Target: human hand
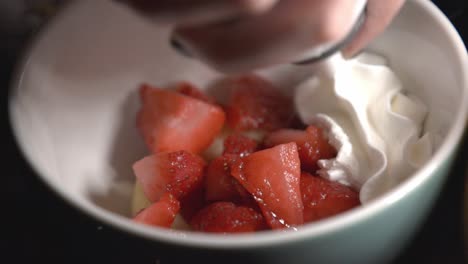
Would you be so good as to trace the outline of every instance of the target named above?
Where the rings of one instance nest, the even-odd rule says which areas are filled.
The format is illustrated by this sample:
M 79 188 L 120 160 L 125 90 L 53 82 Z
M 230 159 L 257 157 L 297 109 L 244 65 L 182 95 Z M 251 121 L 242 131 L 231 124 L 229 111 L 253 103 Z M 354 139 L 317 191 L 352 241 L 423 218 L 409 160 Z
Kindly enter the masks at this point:
M 325 49 L 333 47 L 343 48 L 344 57 L 351 57 L 363 48 L 386 28 L 403 4 L 405 0 L 367 0 L 365 21 L 353 39 L 343 47 L 338 44 L 350 34 L 361 12 L 365 1 L 359 0 L 208 0 L 119 0 L 127 3 L 135 9 L 158 22 L 174 25 L 172 43 L 180 50 L 223 72 L 237 72 L 306 59 L 311 48 L 318 47 Z

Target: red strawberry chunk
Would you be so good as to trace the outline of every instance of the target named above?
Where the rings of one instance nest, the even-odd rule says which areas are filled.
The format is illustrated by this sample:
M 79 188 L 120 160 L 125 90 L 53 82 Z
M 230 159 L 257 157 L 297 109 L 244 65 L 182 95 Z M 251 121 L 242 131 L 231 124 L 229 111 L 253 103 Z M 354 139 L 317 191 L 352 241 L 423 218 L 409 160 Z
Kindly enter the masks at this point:
M 144 193 L 149 200 L 153 202 L 158 201 L 164 193 L 169 192 L 173 194 L 179 200 L 196 189 L 203 184 L 203 179 L 204 169 L 206 165 L 205 161 L 197 155 L 182 150 L 174 152 L 162 152 L 148 156 L 136 162 L 133 166 L 134 173 L 142 185 Z
M 296 144 L 294 143 L 290 143 L 280 145 L 267 149 L 255 152 L 247 156 L 240 158 L 231 169 L 232 175 L 253 195 L 269 225 L 274 229 L 287 228 L 301 225 L 303 222 L 303 206 L 300 191 L 300 162 Z
M 267 136 L 264 142 L 266 147 L 271 147 L 280 144 L 294 142 L 297 144 L 302 170 L 314 173 L 319 168 L 317 162 L 319 159 L 330 159 L 336 157 L 337 153 L 336 149 L 329 143 L 326 136 L 321 128 L 314 126 L 308 126 L 306 130 L 287 129 L 283 129 L 273 132 Z
M 309 222 L 318 220 L 335 215 L 360 205 L 359 194 L 349 187 L 336 182 L 329 181 L 329 180 L 306 173 L 302 173 L 300 186 L 304 208 L 304 222 Z
M 224 144 L 224 154 L 236 154 L 240 156 L 245 156 L 254 152 L 257 148 L 258 143 L 254 140 L 248 137 L 241 134 L 240 134 L 235 133 L 230 135 L 225 139 Z
M 206 205 L 204 197 L 204 193 L 203 182 L 200 184 L 189 193 L 181 198 L 180 201 L 181 207 L 180 214 L 185 221 L 188 222 L 190 221 L 194 214 Z
M 208 103 L 214 104 L 215 102 L 214 98 L 209 97 L 208 95 L 203 92 L 203 91 L 193 84 L 188 82 L 180 82 L 176 84 L 175 89 L 178 92 L 185 95 L 201 100 Z
M 250 198 L 250 194 L 245 189 L 231 174 L 231 166 L 239 159 L 239 155 L 226 154 L 211 161 L 207 168 L 204 184 L 205 190 L 205 199 L 208 201 L 232 201 L 239 202 L 247 200 Z
M 142 106 L 137 115 L 137 127 L 142 135 L 146 144 L 153 153 L 168 151 L 186 150 L 195 153 L 200 153 L 209 146 L 220 132 L 225 123 L 225 113 L 221 107 L 196 99 L 168 89 L 153 88 L 145 84 L 140 87 L 140 94 L 142 102 Z
M 178 200 L 170 193 L 165 193 L 160 200 L 154 203 L 148 207 L 144 209 L 134 216 L 133 220 L 136 222 L 154 226 L 170 228 L 176 216 L 180 209 L 180 205 Z
M 254 130 L 258 129 L 268 131 L 272 131 L 289 126 L 295 115 L 292 100 L 288 97 L 284 95 L 270 82 L 256 75 L 244 75 L 239 77 L 234 77 L 225 81 L 224 88 L 230 91 L 230 96 L 226 107 L 227 123 L 232 129 L 237 131 Z
M 215 202 L 203 208 L 194 216 L 190 222 L 190 224 L 194 230 L 199 231 L 217 233 L 240 233 L 253 232 L 261 230 L 265 230 L 267 226 L 261 213 L 257 212 L 255 209 L 245 206 L 238 206 L 231 202 Z

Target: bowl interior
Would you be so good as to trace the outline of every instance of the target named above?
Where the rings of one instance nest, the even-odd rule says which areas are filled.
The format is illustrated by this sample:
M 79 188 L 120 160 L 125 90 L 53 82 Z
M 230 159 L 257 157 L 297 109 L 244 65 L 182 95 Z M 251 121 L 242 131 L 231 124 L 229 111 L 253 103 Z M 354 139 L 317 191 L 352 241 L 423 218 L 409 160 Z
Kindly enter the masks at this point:
M 75 2 L 66 8 L 39 37 L 32 47 L 21 70 L 21 75 L 11 99 L 11 110 L 13 125 L 23 151 L 44 180 L 78 203 L 112 219 L 115 215 L 129 216 L 134 180 L 131 164 L 148 153 L 135 128 L 135 115 L 140 103 L 135 90 L 141 81 L 161 85 L 175 81 L 188 80 L 204 87 L 221 76 L 194 60 L 185 58 L 174 52 L 168 45 L 168 29 L 150 24 L 110 1 L 88 1 Z M 464 75 L 454 41 L 443 24 L 434 17 L 432 4 L 422 1 L 407 1 L 406 6 L 388 30 L 371 44 L 369 49 L 386 56 L 392 67 L 402 79 L 405 88 L 420 97 L 428 105 L 430 113 L 425 125 L 436 136 L 438 146 L 444 142 L 444 137 L 454 125 L 453 115 L 459 111 L 467 92 L 464 83 Z M 290 91 L 297 81 L 313 71 L 313 67 L 281 66 L 260 72 Z M 359 214 L 363 207 L 349 214 Z

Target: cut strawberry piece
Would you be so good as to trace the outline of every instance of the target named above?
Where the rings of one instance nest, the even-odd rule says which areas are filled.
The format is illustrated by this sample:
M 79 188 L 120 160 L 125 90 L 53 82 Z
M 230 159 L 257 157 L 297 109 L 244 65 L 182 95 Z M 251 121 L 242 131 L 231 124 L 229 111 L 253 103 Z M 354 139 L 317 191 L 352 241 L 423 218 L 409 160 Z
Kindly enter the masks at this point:
M 300 186 L 304 208 L 304 222 L 309 222 L 318 220 L 335 215 L 360 205 L 359 194 L 355 191 L 347 186 L 334 182 L 328 180 L 320 177 L 314 176 L 308 173 L 302 173 Z
M 231 157 L 227 156 L 222 156 L 218 157 L 211 161 L 207 168 L 205 177 L 204 181 L 205 187 L 205 199 L 208 201 L 231 201 L 237 198 L 239 194 L 238 193 L 234 185 L 236 180 L 230 174 L 230 167 L 232 163 L 236 160 L 237 156 L 231 154 Z
M 239 159 L 239 155 L 226 154 L 211 161 L 207 168 L 204 181 L 205 191 L 205 199 L 208 201 L 226 201 L 241 202 L 250 199 L 250 194 L 245 189 L 231 174 L 231 166 Z
M 238 206 L 231 202 L 215 202 L 201 209 L 192 219 L 190 223 L 194 230 L 199 231 L 217 233 L 240 233 L 253 232 L 261 230 L 265 230 L 267 226 L 261 213 L 257 212 L 255 209 L 245 206 Z
M 225 89 L 230 90 L 230 97 L 226 107 L 227 119 L 227 123 L 233 130 L 240 131 L 260 129 L 267 131 L 272 131 L 289 126 L 294 117 L 295 113 L 293 106 L 292 100 L 288 97 L 284 95 L 270 82 L 256 75 L 244 75 L 227 79 L 223 85 Z
M 319 159 L 330 159 L 336 157 L 337 153 L 336 149 L 329 143 L 327 138 L 320 127 L 313 126 L 308 126 L 306 130 L 283 129 L 273 132 L 267 136 L 264 142 L 266 147 L 271 147 L 280 144 L 294 142 L 297 144 L 302 170 L 304 170 L 313 173 L 319 168 L 317 162 Z
M 197 155 L 184 151 L 178 151 L 174 152 L 161 152 L 144 158 L 136 162 L 132 167 L 137 178 L 142 185 L 146 197 L 152 202 L 158 201 L 163 193 L 168 192 L 172 193 L 179 200 L 203 184 L 203 179 L 204 169 L 206 165 L 205 161 Z
M 240 158 L 231 169 L 232 175 L 253 195 L 269 225 L 274 229 L 287 228 L 301 225 L 303 222 L 303 206 L 300 191 L 300 162 L 296 144 L 294 143 L 289 143 L 280 145 L 253 153 L 245 157 Z
M 165 193 L 160 200 L 154 203 L 148 207 L 139 212 L 133 219 L 136 222 L 154 226 L 170 228 L 176 216 L 180 209 L 180 205 L 178 200 L 170 193 Z
M 194 214 L 206 205 L 204 197 L 204 192 L 203 183 L 201 183 L 189 193 L 181 198 L 180 201 L 181 207 L 180 214 L 185 221 L 188 222 L 190 221 Z
M 204 101 L 208 103 L 214 104 L 215 102 L 214 98 L 210 97 L 206 94 L 200 89 L 193 84 L 188 82 L 180 82 L 176 84 L 175 89 L 178 92 L 185 95 Z
M 153 88 L 148 85 L 142 85 L 140 88 L 140 94 L 142 102 L 142 106 L 137 115 L 137 126 L 146 144 L 153 153 L 168 151 L 186 150 L 197 154 L 203 151 L 210 145 L 221 130 L 225 121 L 225 114 L 222 108 L 168 89 Z
M 254 152 L 257 148 L 258 143 L 254 140 L 246 136 L 236 133 L 230 135 L 225 139 L 224 144 L 224 154 L 236 154 L 242 157 Z

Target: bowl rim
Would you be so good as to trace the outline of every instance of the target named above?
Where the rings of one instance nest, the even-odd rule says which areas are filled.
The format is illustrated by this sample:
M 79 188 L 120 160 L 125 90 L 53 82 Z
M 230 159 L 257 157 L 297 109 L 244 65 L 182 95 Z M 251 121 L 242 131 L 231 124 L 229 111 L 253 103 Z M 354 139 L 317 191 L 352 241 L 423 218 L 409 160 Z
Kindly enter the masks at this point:
M 366 221 L 396 203 L 430 178 L 436 171 L 456 150 L 462 139 L 466 126 L 468 114 L 468 58 L 466 48 L 458 32 L 449 20 L 435 4 L 426 0 L 412 0 L 411 2 L 433 17 L 435 23 L 439 24 L 452 43 L 461 71 L 465 73 L 462 80 L 463 93 L 462 98 L 458 111 L 454 117 L 454 125 L 449 131 L 439 149 L 432 157 L 430 162 L 397 187 L 367 204 L 332 217 L 299 227 L 301 231 L 268 231 L 251 234 L 243 234 L 224 236 L 213 234 L 191 232 L 190 235 L 186 232 L 136 224 L 129 219 L 101 208 L 82 198 L 67 192 L 59 186 L 57 182 L 47 177 L 45 172 L 39 167 L 28 153 L 26 144 L 18 135 L 20 130 L 13 116 L 13 111 L 15 99 L 15 92 L 22 84 L 24 71 L 28 66 L 30 58 L 38 42 L 47 35 L 50 24 L 56 23 L 72 9 L 74 5 L 72 0 L 64 6 L 62 11 L 49 21 L 26 45 L 19 57 L 13 71 L 13 76 L 10 86 L 11 92 L 8 99 L 9 122 L 12 128 L 14 138 L 19 147 L 19 151 L 46 186 L 70 205 L 84 214 L 127 234 L 150 240 L 181 246 L 218 249 L 248 249 L 266 247 L 314 238 L 332 234 Z

